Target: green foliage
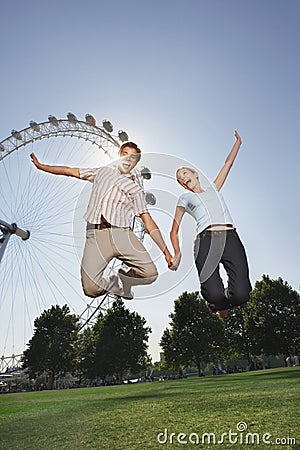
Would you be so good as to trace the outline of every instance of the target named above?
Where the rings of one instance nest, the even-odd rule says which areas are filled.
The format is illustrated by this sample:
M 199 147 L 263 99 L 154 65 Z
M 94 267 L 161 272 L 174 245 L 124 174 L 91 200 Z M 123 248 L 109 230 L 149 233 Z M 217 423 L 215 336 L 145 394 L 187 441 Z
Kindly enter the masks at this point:
M 184 292 L 174 303 L 174 312 L 170 315 L 171 321 L 170 327 L 164 331 L 160 344 L 164 351 L 165 360 L 167 365 L 174 370 L 179 369 L 181 365 L 188 365 L 192 363 L 196 364 L 199 374 L 201 373 L 201 363 L 210 361 L 215 357 L 220 356 L 222 352 L 221 348 L 224 343 L 224 329 L 222 321 L 215 315 L 210 313 L 204 300 L 200 298 L 197 292 L 190 293 Z
M 97 335 L 94 327 L 89 327 L 84 329 L 81 333 L 79 337 L 78 346 L 78 359 L 77 372 L 80 378 L 82 377 L 85 379 L 93 379 L 98 375 L 95 371 L 96 342 Z M 98 317 L 103 317 L 102 314 Z
M 149 362 L 149 358 L 147 353 L 149 334 L 151 330 L 146 324 L 146 320 L 135 312 L 131 312 L 127 309 L 122 301 L 120 300 L 114 302 L 112 306 L 104 316 L 100 316 L 93 330 L 94 332 L 95 344 L 94 363 L 92 363 L 91 372 L 103 378 L 114 375 L 121 381 L 128 370 L 134 373 L 138 372 L 146 367 Z
M 251 367 L 253 357 L 265 354 L 280 355 L 296 354 L 299 352 L 300 336 L 300 298 L 297 292 L 292 289 L 289 285 L 280 278 L 273 280 L 264 274 L 261 281 L 257 281 L 251 295 L 250 301 L 243 307 L 234 309 L 225 320 L 225 334 L 228 347 L 228 355 L 235 353 L 242 357 L 246 357 Z
M 228 316 L 224 321 L 225 329 L 225 338 L 226 346 L 225 351 L 227 359 L 246 358 L 250 367 L 252 364 L 252 356 L 261 354 L 256 352 L 257 347 L 256 342 L 255 333 L 252 332 L 254 327 L 251 312 L 252 309 L 249 301 L 248 305 L 242 305 L 241 307 L 232 309 Z
M 64 374 L 74 369 L 77 357 L 78 326 L 79 318 L 75 315 L 71 315 L 67 304 L 62 307 L 56 305 L 45 311 L 34 321 L 34 334 L 28 344 L 28 348 L 23 352 L 23 367 L 28 369 L 29 373 L 32 378 L 45 372 L 50 376 L 50 388 L 52 388 L 55 376 Z
M 205 301 L 199 298 L 196 292 L 190 293 L 184 292 L 174 303 L 174 312 L 170 315 L 171 319 L 170 327 L 165 330 L 160 343 L 165 355 L 165 365 L 173 370 L 179 370 L 181 366 L 195 363 L 200 371 L 201 362 L 208 362 L 223 355 L 226 359 L 239 358 L 248 360 L 249 368 L 253 368 L 253 359 L 264 354 L 279 355 L 299 354 L 300 341 L 300 295 L 280 278 L 273 280 L 264 274 L 261 280 L 256 283 L 249 302 L 245 305 L 231 310 L 227 318 L 222 321 L 208 311 Z
M 276 280 L 270 279 L 267 275 L 263 275 L 262 280 L 257 282 L 251 296 L 252 315 L 257 344 L 257 351 L 267 354 L 295 354 L 299 352 L 300 338 L 300 296 L 295 290 L 280 278 Z

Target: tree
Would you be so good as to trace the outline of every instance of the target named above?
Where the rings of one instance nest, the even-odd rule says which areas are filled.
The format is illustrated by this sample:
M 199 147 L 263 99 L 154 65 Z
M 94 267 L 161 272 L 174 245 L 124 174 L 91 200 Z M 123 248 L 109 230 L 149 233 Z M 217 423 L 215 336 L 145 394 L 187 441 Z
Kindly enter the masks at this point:
M 289 285 L 280 278 L 276 280 L 271 280 L 268 275 L 263 275 L 262 280 L 256 282 L 254 289 L 250 296 L 250 300 L 247 304 L 233 310 L 225 320 L 225 335 L 228 346 L 228 353 L 237 357 L 244 357 L 248 359 L 249 367 L 254 369 L 253 358 L 263 354 L 282 355 L 295 354 L 299 352 L 300 336 L 300 301 L 298 293 L 292 289 Z
M 78 357 L 77 374 L 85 379 L 91 379 L 96 378 L 97 374 L 95 370 L 96 356 L 96 348 L 97 334 L 94 326 L 85 328 L 80 334 L 78 342 Z M 101 311 L 99 317 L 103 317 Z
M 224 327 L 222 322 L 217 316 L 210 313 L 204 300 L 200 298 L 197 292 L 188 293 L 184 292 L 174 303 L 174 312 L 170 314 L 171 321 L 170 327 L 165 330 L 161 339 L 160 345 L 164 351 L 165 360 L 169 367 L 178 370 L 181 365 L 187 365 L 191 363 L 195 363 L 198 369 L 199 377 L 201 374 L 201 364 L 209 361 L 216 357 L 220 357 L 224 340 Z
M 257 353 L 257 344 L 255 330 L 255 325 L 252 312 L 253 309 L 251 299 L 248 304 L 232 309 L 227 317 L 224 321 L 226 346 L 226 356 L 230 359 L 238 359 L 243 358 L 247 359 L 250 370 L 254 368 L 253 361 L 254 356 L 261 353 Z
M 146 326 L 146 320 L 135 312 L 131 313 L 125 306 L 122 300 L 116 300 L 104 316 L 100 316 L 94 328 L 96 343 L 95 360 L 94 373 L 104 378 L 108 375 L 115 376 L 121 381 L 128 370 L 134 373 L 138 372 L 142 369 L 145 369 L 149 362 L 149 358 L 147 353 L 149 334 L 152 330 Z
M 300 337 L 300 296 L 288 283 L 279 278 L 275 280 L 270 279 L 268 275 L 263 275 L 262 280 L 256 282 L 255 287 L 251 295 L 252 314 L 254 325 L 250 330 L 255 336 L 257 352 L 276 355 L 281 354 L 286 355 L 299 353 Z
M 28 348 L 24 351 L 22 359 L 23 363 L 23 367 L 28 369 L 30 376 L 33 378 L 45 372 L 49 375 L 49 388 L 52 389 L 54 382 L 56 376 L 63 375 L 67 372 L 72 372 L 76 364 L 77 352 L 77 346 L 79 327 L 79 318 L 75 315 L 71 315 L 67 304 L 62 307 L 56 305 L 45 311 L 34 322 L 34 334 L 28 344 Z

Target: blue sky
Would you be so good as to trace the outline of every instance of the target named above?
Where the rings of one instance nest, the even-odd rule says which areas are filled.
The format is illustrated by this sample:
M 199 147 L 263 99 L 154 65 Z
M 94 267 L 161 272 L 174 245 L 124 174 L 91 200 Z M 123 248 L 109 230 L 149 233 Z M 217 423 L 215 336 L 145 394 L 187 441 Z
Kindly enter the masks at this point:
M 1 19 L 0 40 L 1 70 L 0 74 L 1 102 L 0 140 L 5 139 L 12 128 L 19 129 L 25 128 L 30 120 L 43 121 L 51 114 L 64 118 L 69 110 L 82 118 L 89 111 L 101 122 L 106 117 L 119 128 L 125 129 L 146 153 L 167 154 L 187 161 L 200 168 L 209 179 L 215 177 L 233 143 L 233 130 L 238 129 L 244 143 L 222 192 L 247 250 L 253 284 L 265 272 L 273 278 L 280 276 L 298 290 L 299 286 L 299 166 L 298 135 L 300 113 L 299 35 L 300 3 L 296 0 L 243 0 L 131 1 L 72 1 L 66 0 L 46 2 L 17 0 L 0 4 Z M 179 269 L 175 276 L 181 281 L 175 288 L 152 300 L 136 300 L 128 306 L 145 316 L 152 329 L 150 348 L 154 360 L 158 359 L 158 343 L 163 330 L 167 326 L 174 299 L 184 290 L 198 290 L 197 276 L 193 269 L 187 277 Z M 167 237 L 171 223 L 169 218 L 158 215 L 157 219 Z M 192 238 L 183 236 L 183 252 L 192 256 Z M 187 222 L 190 231 L 194 232 L 193 222 Z M 180 192 L 174 182 L 174 197 Z M 154 177 L 149 186 L 156 189 Z

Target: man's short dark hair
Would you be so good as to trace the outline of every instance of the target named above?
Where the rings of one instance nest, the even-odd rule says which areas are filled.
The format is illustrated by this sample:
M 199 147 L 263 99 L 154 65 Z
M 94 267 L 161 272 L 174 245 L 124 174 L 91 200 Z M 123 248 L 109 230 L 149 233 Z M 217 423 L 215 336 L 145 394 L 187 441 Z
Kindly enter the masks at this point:
M 131 141 L 126 141 L 128 142 L 124 142 L 120 147 L 119 152 L 119 156 L 121 152 L 125 147 L 128 147 L 134 149 L 135 149 L 139 156 L 138 162 L 141 158 L 141 151 L 138 146 L 138 145 Z

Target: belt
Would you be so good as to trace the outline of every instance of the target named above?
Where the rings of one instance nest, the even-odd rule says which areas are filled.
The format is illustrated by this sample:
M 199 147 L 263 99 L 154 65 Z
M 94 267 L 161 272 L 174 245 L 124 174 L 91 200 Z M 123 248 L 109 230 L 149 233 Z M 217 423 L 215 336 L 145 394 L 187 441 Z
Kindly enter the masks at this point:
M 99 224 L 92 224 L 92 227 L 95 229 L 100 230 L 108 228 L 110 228 L 113 226 L 110 223 L 106 222 L 102 222 Z

